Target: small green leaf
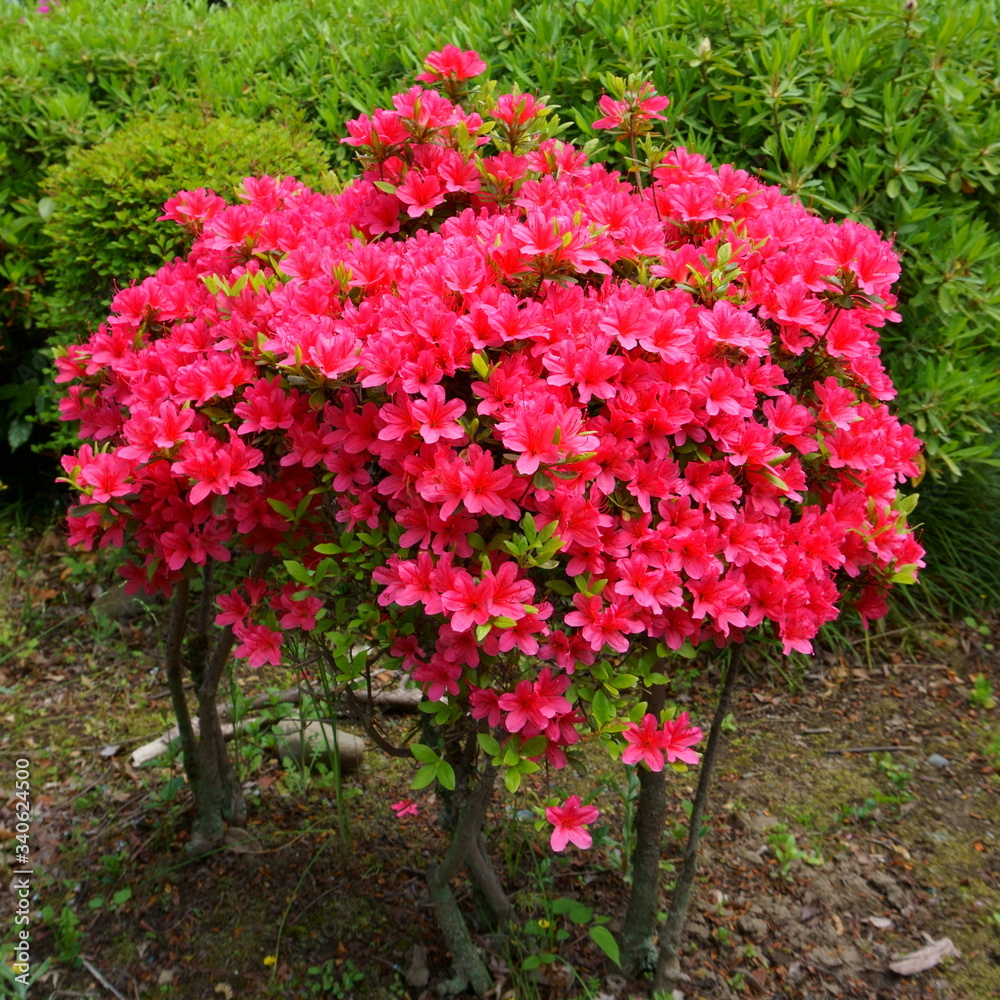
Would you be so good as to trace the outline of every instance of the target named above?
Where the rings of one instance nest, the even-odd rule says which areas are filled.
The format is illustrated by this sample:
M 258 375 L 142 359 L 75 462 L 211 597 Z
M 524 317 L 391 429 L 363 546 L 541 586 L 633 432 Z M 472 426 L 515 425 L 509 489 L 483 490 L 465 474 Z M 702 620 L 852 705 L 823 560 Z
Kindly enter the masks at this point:
M 499 743 L 492 735 L 485 733 L 481 733 L 477 735 L 477 742 L 484 752 L 493 757 L 499 756 L 501 751 Z
M 611 961 L 617 966 L 621 967 L 619 946 L 611 932 L 605 926 L 594 926 L 589 929 L 589 934 L 591 938 Z
M 530 543 L 534 544 L 537 538 L 537 531 L 533 515 L 530 512 L 525 514 L 521 521 L 521 526 L 525 536 Z
M 419 790 L 428 786 L 434 781 L 437 775 L 437 769 L 435 765 L 428 764 L 419 769 L 410 787 L 415 790 Z
M 515 769 L 509 769 L 505 774 L 504 781 L 508 790 L 512 793 L 516 792 L 521 782 L 521 773 Z
M 312 574 L 305 568 L 301 562 L 290 560 L 284 560 L 284 565 L 288 573 L 295 581 L 307 584 L 311 584 L 313 580 Z
M 606 695 L 602 690 L 598 690 L 595 694 L 592 704 L 592 709 L 595 719 L 599 726 L 603 726 L 612 719 L 615 713 L 614 709 Z
M 437 766 L 437 777 L 442 786 L 449 791 L 454 791 L 456 784 L 456 778 L 454 770 L 451 764 L 443 760 Z
M 440 758 L 438 754 L 430 747 L 422 744 L 417 743 L 410 746 L 410 750 L 413 756 L 419 761 L 426 764 L 432 764 L 436 765 Z
M 624 690 L 635 686 L 639 679 L 635 674 L 624 673 L 613 677 L 610 682 L 615 689 Z

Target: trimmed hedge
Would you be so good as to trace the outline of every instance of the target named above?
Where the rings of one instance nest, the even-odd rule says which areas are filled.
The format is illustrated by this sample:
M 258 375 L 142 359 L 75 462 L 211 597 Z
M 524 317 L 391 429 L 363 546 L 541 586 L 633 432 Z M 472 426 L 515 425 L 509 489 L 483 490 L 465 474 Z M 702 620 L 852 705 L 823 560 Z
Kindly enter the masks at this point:
M 147 276 L 188 249 L 189 237 L 174 223 L 158 222 L 164 203 L 180 189 L 211 188 L 231 200 L 244 177 L 268 173 L 281 176 L 291 175 L 313 188 L 324 187 L 328 160 L 323 146 L 302 125 L 289 127 L 274 121 L 256 122 L 228 115 L 212 117 L 176 112 L 137 118 L 92 149 L 72 149 L 65 164 L 50 167 L 43 182 L 42 192 L 52 200 L 45 206 L 49 217 L 43 229 L 51 248 L 45 262 L 51 290 L 45 295 L 45 325 L 55 332 L 52 339 L 65 343 L 80 338 L 105 319 L 115 289 Z

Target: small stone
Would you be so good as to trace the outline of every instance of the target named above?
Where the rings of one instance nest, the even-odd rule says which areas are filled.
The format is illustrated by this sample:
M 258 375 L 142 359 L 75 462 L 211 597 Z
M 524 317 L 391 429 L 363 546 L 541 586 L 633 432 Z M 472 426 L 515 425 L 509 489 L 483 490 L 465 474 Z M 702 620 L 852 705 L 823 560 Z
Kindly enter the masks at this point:
M 125 591 L 126 583 L 120 583 L 112 587 L 98 596 L 91 605 L 90 612 L 96 619 L 104 618 L 114 622 L 127 623 L 135 620 L 142 616 L 145 610 L 145 605 L 154 603 L 153 599 L 129 594 Z
M 738 926 L 741 932 L 750 938 L 759 941 L 764 939 L 768 933 L 768 925 L 762 919 L 745 914 L 738 919 Z
M 930 755 L 927 760 L 927 763 L 934 767 L 941 768 L 946 768 L 950 766 L 950 761 L 942 755 L 936 753 Z
M 415 989 L 421 989 L 428 984 L 430 976 L 427 960 L 427 952 L 420 944 L 415 944 L 409 949 L 402 971 L 403 977 L 408 986 Z
M 840 956 L 830 949 L 823 947 L 816 947 L 810 952 L 808 957 L 814 962 L 827 968 L 835 968 L 843 965 L 843 961 Z

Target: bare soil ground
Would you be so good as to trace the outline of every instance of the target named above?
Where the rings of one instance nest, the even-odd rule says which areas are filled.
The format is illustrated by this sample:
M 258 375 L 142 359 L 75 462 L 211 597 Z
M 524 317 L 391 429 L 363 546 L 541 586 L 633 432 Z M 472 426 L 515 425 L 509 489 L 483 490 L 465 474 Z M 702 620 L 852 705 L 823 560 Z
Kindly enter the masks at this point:
M 339 822 L 331 780 L 282 768 L 263 735 L 247 734 L 236 747 L 249 805 L 249 838 L 197 864 L 183 852 L 191 806 L 176 759 L 133 769 L 128 755 L 171 723 L 159 649 L 164 609 L 154 607 L 119 620 L 95 617 L 90 606 L 109 577 L 92 560 L 66 555 L 56 534 L 10 540 L 0 559 L 0 845 L 4 865 L 15 868 L 14 760 L 31 761 L 32 965 L 43 974 L 29 996 L 152 998 L 428 998 L 447 968 L 421 874 L 442 845 L 433 794 L 419 793 L 421 816 L 400 822 L 388 805 L 408 794 L 409 771 L 372 750 L 344 788 L 347 800 Z M 964 622 L 906 627 L 843 652 L 822 654 L 786 678 L 761 667 L 744 683 L 713 798 L 684 960 L 686 998 L 938 998 L 977 1000 L 1000 996 L 1000 710 L 976 705 L 970 675 L 1000 689 L 999 623 Z M 554 897 L 575 897 L 616 922 L 624 912 L 622 819 L 630 792 L 625 769 L 594 756 L 587 786 L 599 785 L 603 822 L 592 850 L 553 857 L 532 822 L 530 793 L 497 801 L 492 821 L 497 868 L 536 933 L 520 944 L 499 939 L 475 921 L 475 899 L 465 898 L 475 932 L 497 977 L 496 999 L 647 996 L 649 985 L 618 976 L 583 931 L 551 913 Z M 676 778 L 664 846 L 664 900 L 684 832 L 684 802 L 693 792 L 694 772 Z M 890 971 L 889 962 L 948 937 L 960 954 L 910 976 Z M 543 949 L 543 924 L 572 931 L 558 946 L 559 961 L 534 974 L 521 969 L 526 955 Z M 707 726 L 711 683 L 677 684 L 675 698 Z M 240 676 L 244 694 L 288 685 L 289 673 Z M 15 895 L 0 895 L 0 942 L 13 943 Z M 402 735 L 414 722 L 406 716 L 387 721 Z M 0 969 L 0 997 L 17 995 Z

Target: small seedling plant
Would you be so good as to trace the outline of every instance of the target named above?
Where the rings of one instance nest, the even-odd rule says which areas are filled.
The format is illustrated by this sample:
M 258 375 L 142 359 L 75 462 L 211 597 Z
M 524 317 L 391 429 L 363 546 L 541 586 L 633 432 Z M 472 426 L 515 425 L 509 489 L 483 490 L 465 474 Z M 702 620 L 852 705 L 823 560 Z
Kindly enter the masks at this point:
M 813 866 L 821 866 L 826 863 L 822 856 L 803 849 L 798 845 L 796 835 L 784 824 L 778 824 L 772 828 L 767 838 L 767 842 L 778 863 L 781 877 L 790 881 L 792 868 L 797 860 Z
M 993 709 L 997 703 L 992 685 L 984 674 L 980 673 L 971 678 L 973 683 L 969 693 L 969 699 L 974 707 L 982 709 Z

